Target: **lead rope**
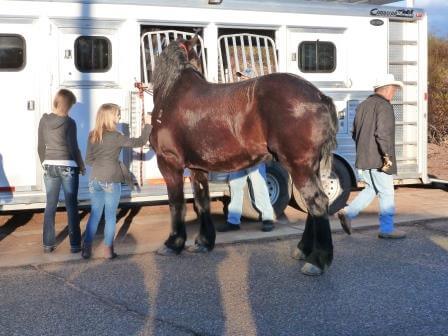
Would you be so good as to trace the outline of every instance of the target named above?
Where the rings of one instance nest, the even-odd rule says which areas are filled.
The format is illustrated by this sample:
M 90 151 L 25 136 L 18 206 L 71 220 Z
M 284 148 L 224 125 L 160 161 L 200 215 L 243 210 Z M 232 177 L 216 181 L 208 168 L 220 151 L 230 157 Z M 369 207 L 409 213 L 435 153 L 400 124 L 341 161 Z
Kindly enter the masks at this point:
M 135 87 L 138 89 L 139 97 L 141 100 L 141 116 L 140 135 L 143 129 L 145 113 L 144 102 L 144 92 L 146 91 L 142 82 L 135 82 Z M 140 154 L 139 173 L 140 177 L 138 182 L 140 187 L 143 187 L 143 171 L 144 151 L 144 146 L 140 147 Z M 150 93 L 149 90 L 146 92 Z

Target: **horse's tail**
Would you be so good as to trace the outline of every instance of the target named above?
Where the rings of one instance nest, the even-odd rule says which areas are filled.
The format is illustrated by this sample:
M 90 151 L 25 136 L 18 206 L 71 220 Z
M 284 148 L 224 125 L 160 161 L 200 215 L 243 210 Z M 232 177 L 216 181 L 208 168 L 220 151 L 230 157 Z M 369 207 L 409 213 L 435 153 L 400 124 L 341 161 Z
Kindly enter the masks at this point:
M 339 126 L 336 109 L 332 99 L 322 93 L 321 98 L 322 102 L 328 111 L 330 119 L 327 131 L 327 138 L 322 146 L 321 152 L 320 171 L 321 176 L 329 176 L 331 172 L 332 164 L 332 152 L 337 146 L 336 134 L 337 134 Z

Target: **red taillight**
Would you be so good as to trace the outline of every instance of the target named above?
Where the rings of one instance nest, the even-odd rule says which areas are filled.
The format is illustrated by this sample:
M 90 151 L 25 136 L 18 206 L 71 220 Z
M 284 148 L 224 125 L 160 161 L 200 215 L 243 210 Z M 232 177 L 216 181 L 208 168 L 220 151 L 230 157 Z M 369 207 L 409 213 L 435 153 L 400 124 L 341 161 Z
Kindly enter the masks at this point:
M 7 186 L 9 187 L 0 187 L 0 192 L 15 192 L 15 187 L 11 186 Z

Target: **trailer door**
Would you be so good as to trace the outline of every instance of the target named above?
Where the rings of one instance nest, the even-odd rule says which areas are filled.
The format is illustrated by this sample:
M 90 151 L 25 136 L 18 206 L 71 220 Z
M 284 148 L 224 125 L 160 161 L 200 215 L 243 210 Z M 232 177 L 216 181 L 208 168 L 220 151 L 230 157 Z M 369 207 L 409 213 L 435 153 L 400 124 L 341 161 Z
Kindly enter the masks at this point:
M 57 37 L 57 53 L 58 75 L 53 82 L 52 90 L 53 94 L 62 88 L 70 89 L 76 96 L 77 102 L 70 112 L 70 116 L 76 121 L 78 142 L 83 158 L 86 152 L 89 131 L 94 127 L 97 109 L 104 103 L 115 103 L 122 107 L 122 116 L 119 127 L 125 134 L 128 123 L 125 92 L 122 88 L 119 76 L 120 50 L 119 33 L 119 22 L 110 23 L 99 20 L 93 21 L 87 20 L 74 21 L 61 19 L 55 21 L 56 28 L 54 33 Z M 88 179 L 91 167 L 87 165 L 87 174 L 80 177 L 78 199 L 88 199 Z
M 13 21 L 11 18 L 11 22 L 0 23 L 0 90 L 1 94 L 0 105 L 1 120 L 0 125 L 0 198 L 4 200 L 5 193 L 23 190 L 32 190 L 39 182 L 38 175 L 40 171 L 37 156 L 37 126 L 39 113 L 38 109 L 39 103 L 37 99 L 36 74 L 37 55 L 35 47 L 38 42 L 34 36 L 33 22 Z

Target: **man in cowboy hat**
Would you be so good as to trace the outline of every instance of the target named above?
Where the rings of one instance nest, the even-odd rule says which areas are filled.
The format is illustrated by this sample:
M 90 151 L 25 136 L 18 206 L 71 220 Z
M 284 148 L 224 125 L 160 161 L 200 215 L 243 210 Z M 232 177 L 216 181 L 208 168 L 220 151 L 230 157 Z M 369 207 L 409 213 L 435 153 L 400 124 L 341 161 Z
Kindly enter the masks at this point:
M 406 237 L 405 232 L 394 228 L 394 216 L 395 212 L 393 174 L 397 173 L 395 150 L 395 121 L 393 107 L 390 102 L 395 94 L 397 89 L 403 85 L 400 81 L 396 81 L 393 75 L 388 74 L 376 80 L 374 87 L 374 93 L 361 103 L 357 109 L 353 127 L 353 139 L 356 143 L 356 165 L 360 179 L 365 183 L 365 187 L 352 202 L 338 213 L 339 220 L 346 233 L 351 234 L 351 220 L 370 204 L 377 194 L 379 198 L 380 205 L 379 222 L 380 226 L 378 237 L 386 239 L 396 239 Z

